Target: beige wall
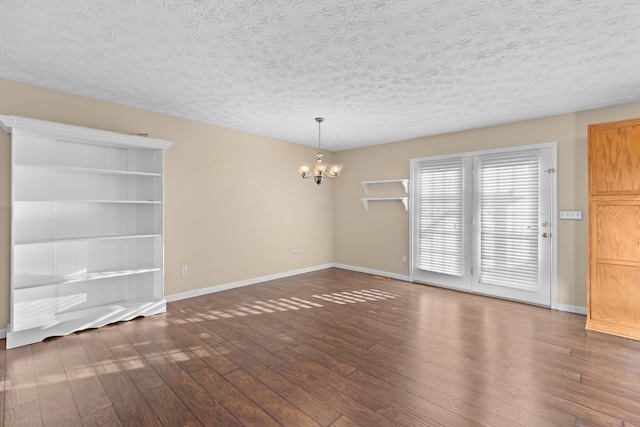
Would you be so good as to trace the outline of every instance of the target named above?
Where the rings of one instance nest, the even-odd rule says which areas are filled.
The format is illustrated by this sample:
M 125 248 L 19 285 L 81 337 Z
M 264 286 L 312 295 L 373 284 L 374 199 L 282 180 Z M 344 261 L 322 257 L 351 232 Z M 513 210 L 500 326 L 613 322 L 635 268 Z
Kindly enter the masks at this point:
M 333 259 L 333 217 L 332 184 L 317 187 L 309 180 L 302 180 L 297 173 L 297 164 L 314 158 L 316 149 L 176 118 L 0 79 L 0 114 L 30 117 L 126 133 L 147 133 L 152 137 L 173 141 L 173 145 L 165 154 L 165 293 L 169 295 L 331 263 Z M 0 330 L 9 322 L 10 235 L 10 137 L 0 131 Z M 187 265 L 189 274 L 183 277 L 179 274 L 181 265 Z M 293 258 L 294 249 L 299 251 L 299 258 Z
M 587 213 L 587 124 L 636 117 L 640 117 L 640 103 L 376 146 L 334 153 L 333 160 L 346 165 L 339 179 L 316 188 L 312 181 L 299 179 L 296 170 L 297 163 L 313 159 L 315 149 L 186 120 L 0 79 L 0 114 L 18 115 L 128 133 L 143 133 L 175 143 L 166 153 L 165 230 L 165 294 L 170 295 L 334 262 L 342 264 L 408 276 L 408 264 L 401 262 L 401 255 L 409 255 L 409 216 L 398 202 L 371 203 L 369 211 L 364 211 L 359 199 L 364 196 L 360 181 L 409 177 L 410 158 L 554 141 L 558 141 L 558 209 L 579 209 Z M 558 231 L 558 303 L 583 307 L 586 303 L 586 219 L 582 221 L 560 221 Z M 0 131 L 0 330 L 9 320 L 10 212 L 10 138 Z M 371 186 L 370 197 L 396 196 L 402 193 L 401 185 Z M 189 266 L 189 276 L 180 276 L 181 265 Z M 294 249 L 300 252 L 299 258 L 292 257 Z
M 399 202 L 372 202 L 367 212 L 363 208 L 359 199 L 365 196 L 359 181 L 401 178 L 409 178 L 409 160 L 413 158 L 557 141 L 558 145 L 558 210 L 583 210 L 584 221 L 559 221 L 557 232 L 558 244 L 558 304 L 586 307 L 587 159 L 587 124 L 640 117 L 640 103 L 632 104 L 461 132 L 346 151 L 336 153 L 334 160 L 345 165 L 340 184 L 335 187 L 334 206 L 335 224 L 335 263 L 388 272 L 400 275 L 409 275 L 408 263 L 402 263 L 401 256 L 409 253 L 409 215 Z M 404 192 L 400 184 L 371 186 L 368 197 L 398 196 Z

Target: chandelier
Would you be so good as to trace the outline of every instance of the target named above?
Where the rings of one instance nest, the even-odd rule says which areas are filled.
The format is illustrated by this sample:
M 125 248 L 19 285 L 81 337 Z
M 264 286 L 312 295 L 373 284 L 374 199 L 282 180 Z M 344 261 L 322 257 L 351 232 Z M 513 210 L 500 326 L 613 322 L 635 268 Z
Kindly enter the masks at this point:
M 316 163 L 312 164 L 304 163 L 299 164 L 298 170 L 304 180 L 305 179 L 313 176 L 315 183 L 319 186 L 323 181 L 325 177 L 332 179 L 338 176 L 343 166 L 339 164 L 328 164 L 322 162 L 323 153 L 320 151 L 321 143 L 321 123 L 325 120 L 321 116 L 314 119 L 318 124 L 318 152 L 316 155 Z

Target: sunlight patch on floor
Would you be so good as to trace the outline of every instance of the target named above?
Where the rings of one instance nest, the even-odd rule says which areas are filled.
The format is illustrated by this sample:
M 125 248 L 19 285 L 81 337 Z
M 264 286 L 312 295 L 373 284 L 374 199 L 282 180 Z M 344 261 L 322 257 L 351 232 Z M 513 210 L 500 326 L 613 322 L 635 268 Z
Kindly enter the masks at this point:
M 365 302 L 375 300 L 379 300 L 396 298 L 398 296 L 391 293 L 374 289 L 370 289 L 368 290 L 352 291 L 317 295 L 313 295 L 314 298 L 322 299 L 322 300 L 338 304 L 350 304 L 360 302 Z

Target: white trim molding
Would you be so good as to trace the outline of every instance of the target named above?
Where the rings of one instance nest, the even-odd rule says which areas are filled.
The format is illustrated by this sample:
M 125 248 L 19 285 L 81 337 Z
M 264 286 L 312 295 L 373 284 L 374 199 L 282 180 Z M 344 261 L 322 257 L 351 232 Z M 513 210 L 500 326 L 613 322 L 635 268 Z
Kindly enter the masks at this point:
M 224 284 L 214 286 L 165 296 L 167 303 L 214 293 L 257 284 L 269 281 L 298 275 L 326 269 L 331 268 L 339 268 L 352 271 L 386 277 L 403 281 L 410 282 L 409 275 L 404 275 L 354 266 L 332 263 L 296 270 L 285 272 Z
M 566 304 L 561 304 L 557 303 L 553 308 L 559 311 L 569 312 L 579 314 L 586 315 L 587 313 L 587 309 L 586 307 L 570 305 Z
M 333 267 L 362 273 L 376 275 L 409 282 L 411 281 L 409 275 L 404 275 L 378 270 L 371 269 L 360 267 L 341 264 L 333 264 Z
M 7 330 L 5 329 L 0 329 L 0 339 L 5 339 L 6 337 Z
M 165 296 L 166 302 L 172 302 L 195 297 L 252 285 L 274 280 L 298 275 L 326 269 L 334 267 L 334 264 L 327 264 L 300 269 L 249 279 L 214 286 Z

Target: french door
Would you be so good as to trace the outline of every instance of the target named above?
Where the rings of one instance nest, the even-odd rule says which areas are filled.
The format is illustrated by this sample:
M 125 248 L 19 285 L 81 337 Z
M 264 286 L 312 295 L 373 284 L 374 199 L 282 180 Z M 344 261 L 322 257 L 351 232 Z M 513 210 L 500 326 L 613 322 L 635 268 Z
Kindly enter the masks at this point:
M 411 160 L 412 193 L 411 226 L 411 276 L 414 281 L 549 306 L 554 276 L 555 175 L 556 143 Z

